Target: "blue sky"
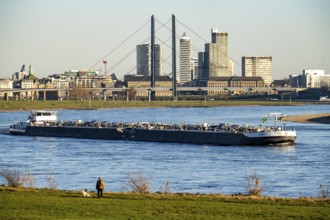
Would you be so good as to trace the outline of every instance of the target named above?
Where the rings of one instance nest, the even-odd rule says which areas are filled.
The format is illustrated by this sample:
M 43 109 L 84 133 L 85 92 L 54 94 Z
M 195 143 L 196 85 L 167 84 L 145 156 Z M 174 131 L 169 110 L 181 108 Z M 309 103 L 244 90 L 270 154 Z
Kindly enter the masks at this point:
M 170 50 L 166 44 L 171 45 L 171 34 L 169 30 L 171 15 L 175 14 L 178 21 L 176 25 L 177 34 L 182 35 L 184 31 L 191 39 L 192 45 L 199 51 L 204 51 L 204 44 L 211 41 L 210 31 L 211 27 L 218 27 L 220 32 L 227 32 L 229 36 L 229 55 L 235 62 L 235 75 L 241 75 L 241 56 L 273 56 L 273 79 L 281 79 L 291 74 L 299 74 L 304 69 L 323 69 L 330 74 L 330 1 L 326 0 L 227 0 L 168 0 L 164 1 L 150 0 L 124 0 L 120 1 L 100 0 L 0 0 L 0 78 L 10 77 L 15 72 L 20 70 L 22 64 L 32 65 L 35 73 L 38 77 L 44 77 L 56 73 L 60 74 L 71 69 L 87 69 L 93 67 L 98 70 L 103 68 L 102 62 L 98 63 L 106 54 L 113 50 L 132 34 L 145 24 L 141 30 L 108 56 L 108 67 L 120 77 L 127 73 L 135 74 L 136 58 L 135 52 L 122 62 L 119 61 L 134 50 L 136 45 L 144 42 L 150 35 L 150 18 L 152 14 L 156 17 L 156 30 L 167 22 L 166 28 L 161 28 L 156 34 L 156 43 L 167 42 L 164 47 L 164 59 L 170 55 Z M 170 73 L 171 57 L 164 64 L 164 73 Z M 197 52 L 193 50 L 193 55 L 197 57 Z M 179 50 L 179 40 L 176 46 Z

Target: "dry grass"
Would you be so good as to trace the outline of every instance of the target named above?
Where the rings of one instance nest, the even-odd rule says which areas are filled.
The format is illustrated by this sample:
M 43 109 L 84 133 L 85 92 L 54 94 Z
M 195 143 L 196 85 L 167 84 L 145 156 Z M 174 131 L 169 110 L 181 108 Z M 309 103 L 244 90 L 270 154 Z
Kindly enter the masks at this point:
M 138 172 L 134 173 L 130 173 L 128 176 L 128 183 L 127 183 L 132 192 L 136 192 L 138 193 L 145 194 L 150 192 L 150 177 L 141 172 Z
M 22 172 L 18 170 L 12 169 L 5 169 L 1 171 L 0 172 L 0 177 L 4 178 L 7 183 L 7 186 L 12 187 L 28 187 L 33 188 L 35 184 L 35 180 L 31 173 L 27 172 Z

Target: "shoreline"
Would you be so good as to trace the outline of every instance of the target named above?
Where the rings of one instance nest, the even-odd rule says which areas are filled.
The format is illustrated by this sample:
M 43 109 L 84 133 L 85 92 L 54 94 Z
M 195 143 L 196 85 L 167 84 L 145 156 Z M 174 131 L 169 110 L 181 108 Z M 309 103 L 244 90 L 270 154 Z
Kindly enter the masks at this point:
M 310 199 L 318 200 L 322 200 L 330 201 L 329 198 L 315 197 L 310 196 L 292 197 L 271 196 L 263 194 L 259 195 L 246 194 L 242 193 L 231 194 L 217 193 L 201 193 L 179 192 L 171 192 L 167 193 L 158 191 L 152 192 L 148 192 L 144 193 L 129 191 L 118 191 L 104 190 L 103 193 L 109 196 L 117 196 L 115 195 L 122 196 L 131 196 L 151 197 L 149 198 L 158 197 L 175 197 L 206 198 L 217 198 L 230 199 L 230 198 L 246 200 L 252 199 L 263 200 L 267 200 L 271 199 L 278 200 L 312 200 Z M 84 197 L 81 190 L 75 189 L 63 189 L 43 187 L 15 187 L 4 185 L 0 185 L 0 193 L 5 191 L 14 192 L 47 192 L 59 193 L 76 194 L 80 197 Z M 97 197 L 97 190 L 86 191 L 90 194 L 90 198 Z
M 311 104 L 315 104 L 316 103 L 304 102 L 291 102 L 293 103 L 285 102 L 261 101 L 240 101 L 236 100 L 224 101 L 208 101 L 196 100 L 168 101 L 156 101 L 152 102 L 146 101 L 115 101 L 93 100 L 92 101 L 86 100 L 81 101 L 73 100 L 66 100 L 64 101 L 0 101 L 0 112 L 20 111 L 41 110 L 97 110 L 106 109 L 129 108 L 207 108 L 212 107 L 235 106 L 295 106 Z
M 283 119 L 286 121 L 302 123 L 311 123 L 326 124 L 330 124 L 330 113 L 321 113 L 319 114 L 309 114 L 299 115 L 287 116 Z

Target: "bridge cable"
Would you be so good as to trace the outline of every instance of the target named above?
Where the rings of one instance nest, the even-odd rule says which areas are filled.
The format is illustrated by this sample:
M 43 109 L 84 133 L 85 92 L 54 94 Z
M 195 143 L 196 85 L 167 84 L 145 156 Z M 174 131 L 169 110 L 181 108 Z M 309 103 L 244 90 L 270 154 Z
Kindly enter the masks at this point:
M 176 19 L 180 24 L 187 28 L 191 31 L 197 36 L 203 40 L 203 41 L 208 42 L 207 40 L 206 40 L 201 36 L 194 31 L 190 28 L 181 22 L 180 20 Z M 240 66 L 241 66 L 241 63 L 238 62 L 234 59 L 220 51 L 218 51 L 232 60 L 232 61 Z
M 109 68 L 108 69 L 106 72 L 110 72 L 111 69 L 112 71 L 117 67 L 123 62 L 131 56 L 134 52 L 135 50 L 136 52 L 136 46 L 135 49 L 129 52 L 129 53 L 119 60 L 119 61 Z M 155 33 L 156 33 L 171 21 L 171 19 L 164 23 L 166 24 L 162 24 L 162 26 L 156 29 Z M 143 44 L 147 42 L 150 38 L 151 37 L 147 37 L 144 41 L 141 41 L 143 42 L 139 44 Z M 135 67 L 132 68 L 133 70 L 136 69 L 136 64 Z
M 115 51 L 125 43 L 131 38 L 138 32 L 147 25 L 150 21 L 148 21 L 145 23 L 139 28 L 134 32 L 127 38 L 118 45 L 116 46 L 118 47 L 116 47 L 104 56 L 97 62 L 92 66 L 88 69 L 93 69 L 95 66 L 101 62 L 107 57 Z

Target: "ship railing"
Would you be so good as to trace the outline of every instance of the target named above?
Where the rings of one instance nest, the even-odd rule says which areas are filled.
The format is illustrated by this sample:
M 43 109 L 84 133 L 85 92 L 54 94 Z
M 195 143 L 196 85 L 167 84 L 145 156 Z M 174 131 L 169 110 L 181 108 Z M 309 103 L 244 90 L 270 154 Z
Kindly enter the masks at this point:
M 26 129 L 27 123 L 25 122 L 19 122 L 19 123 L 11 125 L 10 124 L 10 128 L 15 129 Z

